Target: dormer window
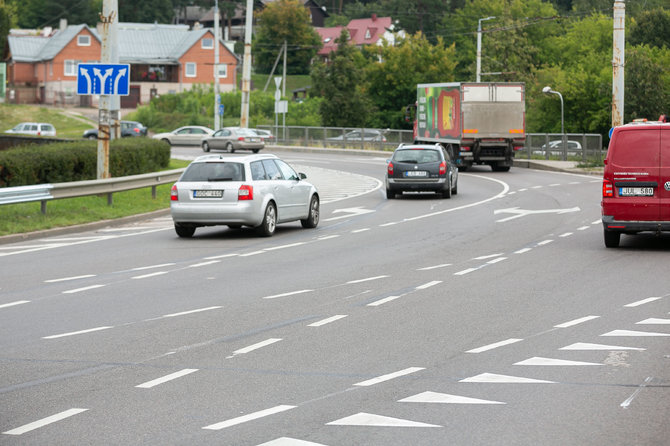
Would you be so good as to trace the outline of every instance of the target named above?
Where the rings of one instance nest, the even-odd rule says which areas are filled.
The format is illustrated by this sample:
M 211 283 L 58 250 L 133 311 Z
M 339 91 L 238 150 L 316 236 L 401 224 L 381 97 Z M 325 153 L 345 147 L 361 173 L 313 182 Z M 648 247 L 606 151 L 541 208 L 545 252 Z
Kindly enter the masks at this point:
M 80 46 L 90 46 L 91 44 L 91 39 L 89 35 L 79 35 L 77 39 L 77 45 Z
M 370 39 L 371 37 L 371 33 L 369 29 L 366 30 L 365 39 Z

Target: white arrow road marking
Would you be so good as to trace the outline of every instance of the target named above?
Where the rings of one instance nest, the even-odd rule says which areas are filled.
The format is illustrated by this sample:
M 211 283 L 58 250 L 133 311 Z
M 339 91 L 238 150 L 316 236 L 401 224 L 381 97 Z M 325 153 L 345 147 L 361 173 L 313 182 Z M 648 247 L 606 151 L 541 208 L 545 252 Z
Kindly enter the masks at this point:
M 461 380 L 458 382 L 471 383 L 488 383 L 533 384 L 544 384 L 557 383 L 552 381 L 541 380 L 528 378 L 504 375 L 488 373 L 484 373 Z
M 246 415 L 210 425 L 203 427 L 202 429 L 214 430 L 218 430 L 246 422 L 258 419 L 264 417 L 292 409 L 298 406 L 281 405 L 273 408 L 267 409 Z
M 606 345 L 589 343 L 575 343 L 559 349 L 560 350 L 607 350 L 611 351 L 626 350 L 631 350 L 644 351 L 646 348 L 629 347 L 619 346 Z
M 454 404 L 507 404 L 502 402 L 487 400 L 447 394 L 428 391 L 410 397 L 399 400 L 398 402 L 427 403 Z
M 400 371 L 384 375 L 368 380 L 354 384 L 356 386 L 370 386 L 386 381 L 420 371 L 426 369 L 419 367 L 412 367 Z
M 442 426 L 418 422 L 409 420 L 401 419 L 361 412 L 360 413 L 334 421 L 326 424 L 329 425 L 356 426 L 398 427 L 442 427 Z
M 603 364 L 598 363 L 575 361 L 558 359 L 538 357 L 533 357 L 526 360 L 514 363 L 514 365 L 541 366 L 598 366 Z
M 637 324 L 670 324 L 670 319 L 654 318 L 650 318 L 636 323 Z
M 625 330 L 616 330 L 600 335 L 601 336 L 618 337 L 616 336 L 623 337 L 665 337 L 670 336 L 670 333 L 662 333 L 648 332 Z
M 510 339 L 491 344 L 477 348 L 466 351 L 466 353 L 479 353 L 490 350 L 507 345 L 522 341 L 523 339 L 510 338 Z
M 152 380 L 136 386 L 134 387 L 139 388 L 143 388 L 147 389 L 164 383 L 187 375 L 198 371 L 198 369 L 183 369 L 183 370 Z
M 283 437 L 261 444 L 257 446 L 327 446 L 320 443 L 310 442 L 291 438 L 287 437 Z
M 362 207 L 354 207 L 352 208 L 337 209 L 333 211 L 333 215 L 334 214 L 344 213 L 348 215 L 343 215 L 323 220 L 324 221 L 331 221 L 348 218 L 375 212 L 374 210 L 363 209 Z
M 510 217 L 505 218 L 497 221 L 498 222 L 504 222 L 529 215 L 544 214 L 550 213 L 561 214 L 576 212 L 580 211 L 580 207 L 576 207 L 564 209 L 529 210 L 521 209 L 518 206 L 513 208 L 499 209 L 494 211 L 494 215 L 503 213 L 514 214 Z
M 42 419 L 8 431 L 2 433 L 4 434 L 11 435 L 21 435 L 25 433 L 59 421 L 88 410 L 88 409 L 73 408 L 65 411 Z

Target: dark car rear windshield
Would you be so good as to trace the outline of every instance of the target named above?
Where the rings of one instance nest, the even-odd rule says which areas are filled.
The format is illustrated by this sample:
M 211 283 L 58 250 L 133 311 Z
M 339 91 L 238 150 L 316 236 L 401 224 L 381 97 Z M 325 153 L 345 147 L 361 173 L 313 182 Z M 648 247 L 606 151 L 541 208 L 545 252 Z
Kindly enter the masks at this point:
M 428 149 L 406 149 L 396 151 L 394 157 L 394 161 L 399 162 L 422 163 L 439 162 L 439 154 L 436 150 Z
M 244 165 L 242 163 L 228 162 L 209 162 L 205 163 L 192 163 L 185 171 L 180 181 L 245 181 Z

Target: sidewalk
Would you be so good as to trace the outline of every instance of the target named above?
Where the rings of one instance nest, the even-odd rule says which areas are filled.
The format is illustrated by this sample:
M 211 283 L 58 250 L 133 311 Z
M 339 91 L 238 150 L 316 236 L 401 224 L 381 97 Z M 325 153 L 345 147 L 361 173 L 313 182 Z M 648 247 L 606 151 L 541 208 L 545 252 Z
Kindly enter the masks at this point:
M 541 160 L 514 159 L 514 167 L 531 168 L 531 169 L 542 170 L 555 171 L 569 173 L 583 174 L 603 177 L 603 167 L 578 167 L 579 162 L 569 161 Z

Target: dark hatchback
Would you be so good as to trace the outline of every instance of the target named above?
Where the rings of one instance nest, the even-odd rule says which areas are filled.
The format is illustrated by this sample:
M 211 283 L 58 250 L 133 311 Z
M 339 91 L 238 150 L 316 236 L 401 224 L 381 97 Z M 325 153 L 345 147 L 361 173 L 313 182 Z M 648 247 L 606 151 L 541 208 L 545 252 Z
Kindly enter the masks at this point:
M 120 129 L 121 137 L 133 137 L 146 136 L 148 129 L 142 124 L 138 122 L 132 121 L 120 121 Z M 83 138 L 92 139 L 98 139 L 98 128 L 85 130 L 83 134 Z
M 449 151 L 437 143 L 436 145 L 400 145 L 395 151 L 387 166 L 386 185 L 387 199 L 395 198 L 396 194 L 409 191 L 416 192 L 431 191 L 441 195 L 445 198 L 451 198 L 452 194 L 457 194 L 458 188 L 458 169 Z

